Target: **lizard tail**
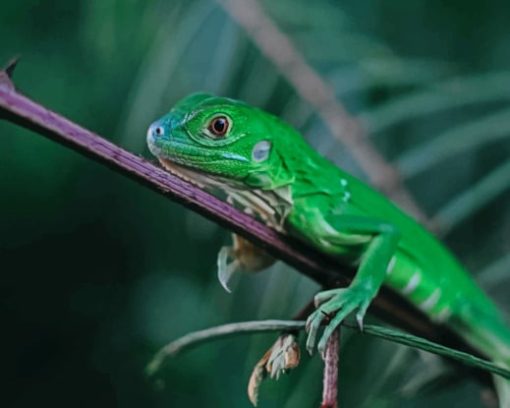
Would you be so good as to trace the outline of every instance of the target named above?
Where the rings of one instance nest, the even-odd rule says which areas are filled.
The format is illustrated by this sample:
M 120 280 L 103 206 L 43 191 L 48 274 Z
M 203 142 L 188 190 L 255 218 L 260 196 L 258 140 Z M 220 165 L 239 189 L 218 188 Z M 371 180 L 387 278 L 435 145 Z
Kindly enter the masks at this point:
M 510 408 L 510 380 L 494 374 L 493 378 L 495 385 L 496 391 L 498 396 L 499 404 L 500 408 Z M 510 361 L 507 361 L 503 366 L 510 369 Z
M 489 347 L 481 350 L 486 352 L 495 364 L 510 370 L 510 344 L 508 341 L 508 336 L 509 332 L 507 327 L 501 327 L 500 335 L 495 337 L 493 332 L 487 335 L 487 338 L 493 341 L 489 341 Z M 496 374 L 492 376 L 498 397 L 499 403 L 499 408 L 510 408 L 510 379 L 502 377 Z
M 509 370 L 510 368 L 510 343 L 504 343 L 500 340 L 504 340 L 500 336 L 494 337 L 494 333 L 492 331 L 490 334 L 486 332 L 485 341 L 486 346 L 480 350 L 486 353 L 494 363 Z M 496 374 L 492 376 L 498 397 L 499 404 L 499 408 L 510 408 L 510 379 L 502 377 Z M 506 332 L 504 337 L 506 338 L 506 334 L 509 333 L 505 326 Z
M 484 320 L 483 324 L 479 319 L 479 324 L 469 325 L 463 325 L 462 329 L 458 330 L 466 339 L 472 345 L 490 358 L 496 364 L 510 370 L 510 330 L 504 321 L 501 316 L 495 315 L 491 318 Z M 493 375 L 493 377 L 500 408 L 510 408 L 510 379 L 502 377 L 498 375 Z
M 493 377 L 495 388 L 499 403 L 499 408 L 510 408 L 510 379 L 494 374 Z M 510 342 L 507 346 L 498 341 L 497 344 L 493 344 L 493 351 L 485 351 L 491 358 L 495 364 L 510 370 Z
M 495 388 L 499 403 L 499 408 L 510 408 L 510 379 L 494 374 L 492 377 L 494 382 Z M 510 346 L 509 346 L 504 356 L 500 355 L 492 356 L 493 363 L 497 365 L 510 370 Z M 487 353 L 488 355 L 493 354 L 491 353 Z

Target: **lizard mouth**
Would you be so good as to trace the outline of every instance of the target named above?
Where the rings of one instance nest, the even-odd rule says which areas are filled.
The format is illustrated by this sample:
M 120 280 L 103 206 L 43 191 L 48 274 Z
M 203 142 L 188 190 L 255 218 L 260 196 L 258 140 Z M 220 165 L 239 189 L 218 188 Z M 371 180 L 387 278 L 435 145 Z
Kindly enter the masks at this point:
M 208 177 L 204 174 L 186 167 L 178 164 L 174 161 L 168 159 L 162 158 L 158 158 L 159 161 L 164 168 L 172 174 L 177 176 L 201 188 L 205 188 L 206 184 L 203 179 Z
M 223 189 L 224 186 L 230 184 L 229 181 L 219 176 L 212 176 L 190 167 L 184 166 L 166 158 L 158 158 L 159 161 L 166 170 L 184 180 L 189 182 L 198 187 L 207 189 L 216 188 Z

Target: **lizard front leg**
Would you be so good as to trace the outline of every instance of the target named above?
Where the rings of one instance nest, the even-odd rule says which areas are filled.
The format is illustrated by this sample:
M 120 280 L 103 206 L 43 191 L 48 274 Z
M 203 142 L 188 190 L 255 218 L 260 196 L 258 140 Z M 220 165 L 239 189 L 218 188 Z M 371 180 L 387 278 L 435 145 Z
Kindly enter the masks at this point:
M 394 226 L 377 220 L 358 216 L 341 215 L 321 223 L 314 233 L 328 246 L 330 252 L 334 252 L 335 247 L 345 248 L 352 244 L 353 248 L 361 246 L 358 271 L 349 287 L 327 290 L 316 295 L 315 302 L 317 309 L 307 318 L 307 325 L 308 337 L 306 347 L 311 354 L 314 350 L 318 332 L 323 321 L 327 318 L 331 318 L 318 344 L 319 351 L 324 352 L 329 338 L 339 325 L 350 313 L 355 312 L 358 323 L 361 329 L 364 316 L 368 307 L 380 288 L 384 280 L 388 266 L 397 249 L 400 234 Z
M 231 292 L 228 284 L 235 273 L 240 271 L 249 272 L 256 272 L 265 269 L 275 262 L 274 258 L 261 248 L 256 246 L 249 241 L 236 234 L 232 234 L 233 246 L 223 246 L 218 255 L 217 265 L 218 269 L 218 278 L 221 284 L 227 292 Z

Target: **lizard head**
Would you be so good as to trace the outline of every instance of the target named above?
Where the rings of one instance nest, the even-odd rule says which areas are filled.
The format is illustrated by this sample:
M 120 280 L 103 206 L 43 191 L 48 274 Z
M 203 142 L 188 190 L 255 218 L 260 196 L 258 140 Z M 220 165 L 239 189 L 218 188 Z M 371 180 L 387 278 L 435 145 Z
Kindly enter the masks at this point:
M 171 111 L 150 125 L 147 134 L 147 141 L 149 149 L 167 169 L 189 179 L 207 184 L 206 180 L 214 179 L 236 185 L 246 185 L 253 188 L 270 189 L 285 185 L 292 181 L 292 177 L 274 145 L 283 146 L 289 130 L 294 132 L 292 128 L 273 116 L 239 101 L 203 93 L 189 95 L 177 103 Z

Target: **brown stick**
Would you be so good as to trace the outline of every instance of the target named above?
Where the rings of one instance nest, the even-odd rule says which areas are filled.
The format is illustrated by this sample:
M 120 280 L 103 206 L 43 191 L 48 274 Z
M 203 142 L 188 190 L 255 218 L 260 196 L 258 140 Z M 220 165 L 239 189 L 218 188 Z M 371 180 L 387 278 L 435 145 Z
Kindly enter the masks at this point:
M 337 399 L 338 401 L 338 373 L 339 351 L 340 328 L 337 328 L 330 337 L 323 356 L 324 363 L 323 384 L 323 390 L 321 408 L 338 408 Z

